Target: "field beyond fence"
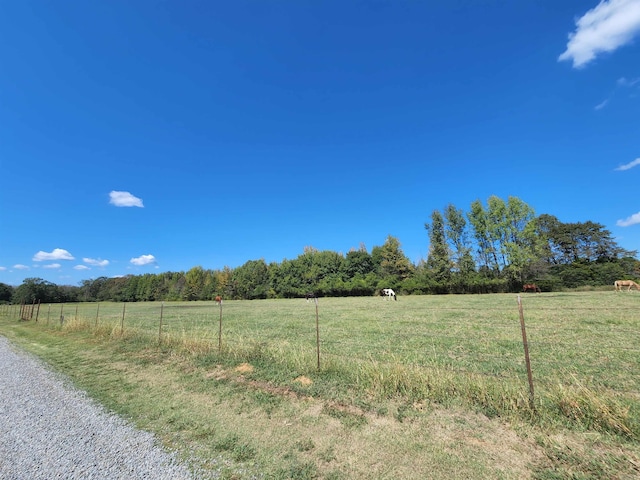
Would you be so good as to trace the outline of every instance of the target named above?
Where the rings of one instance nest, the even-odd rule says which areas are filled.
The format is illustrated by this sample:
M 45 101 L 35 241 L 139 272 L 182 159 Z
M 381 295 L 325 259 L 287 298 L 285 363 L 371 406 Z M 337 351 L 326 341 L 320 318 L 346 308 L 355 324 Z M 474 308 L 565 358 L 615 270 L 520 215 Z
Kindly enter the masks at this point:
M 522 317 L 515 294 L 419 296 L 399 296 L 396 302 L 377 297 L 320 298 L 317 303 L 301 299 L 226 301 L 220 306 L 212 302 L 115 303 L 45 304 L 31 307 L 26 319 L 52 330 L 92 330 L 113 340 L 134 338 L 143 344 L 186 350 L 222 362 L 256 362 L 278 367 L 284 382 L 302 375 L 337 375 L 352 388 L 360 388 L 370 397 L 402 396 L 416 401 L 455 402 L 470 404 L 489 415 L 516 415 L 532 418 L 538 415 L 558 415 L 582 428 L 601 430 L 636 439 L 640 438 L 640 312 L 640 294 L 632 292 L 521 293 Z M 524 319 L 532 376 L 532 386 L 528 380 L 521 323 Z M 1 306 L 0 313 L 18 319 L 20 306 Z

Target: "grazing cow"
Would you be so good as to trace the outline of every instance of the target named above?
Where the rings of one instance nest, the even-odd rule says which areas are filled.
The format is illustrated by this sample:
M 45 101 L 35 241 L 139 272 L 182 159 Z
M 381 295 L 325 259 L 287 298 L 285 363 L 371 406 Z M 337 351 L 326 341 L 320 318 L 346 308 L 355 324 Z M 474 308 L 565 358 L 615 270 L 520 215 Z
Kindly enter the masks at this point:
M 541 293 L 541 289 L 535 284 L 525 284 L 523 287 L 523 292 L 536 292 Z
M 385 288 L 381 290 L 381 296 L 383 296 L 385 300 L 393 298 L 395 302 L 396 300 L 397 302 L 397 298 L 396 294 L 393 289 L 387 288 Z
M 215 301 L 217 305 L 218 304 L 221 305 L 222 303 L 222 297 L 218 295 L 218 296 L 215 297 Z
M 640 291 L 640 285 L 634 281 L 630 280 L 618 280 L 614 282 L 614 285 L 616 292 L 621 291 L 622 287 L 627 287 L 627 291 L 631 291 L 631 288 L 634 287 L 639 291 Z
M 308 303 L 310 299 L 318 300 L 317 299 L 318 297 L 316 293 L 314 292 L 310 292 L 306 294 L 305 293 L 305 298 Z

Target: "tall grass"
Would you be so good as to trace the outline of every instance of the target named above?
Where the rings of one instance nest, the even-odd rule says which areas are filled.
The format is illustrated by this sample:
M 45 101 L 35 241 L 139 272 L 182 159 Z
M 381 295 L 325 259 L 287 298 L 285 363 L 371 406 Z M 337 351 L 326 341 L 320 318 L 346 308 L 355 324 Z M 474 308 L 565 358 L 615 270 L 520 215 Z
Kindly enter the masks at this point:
M 640 295 L 609 292 L 578 292 L 551 294 L 528 294 L 522 296 L 535 388 L 535 403 L 530 403 L 516 295 L 456 296 L 409 296 L 392 303 L 376 297 L 319 299 L 320 366 L 317 370 L 316 305 L 299 300 L 227 301 L 220 307 L 210 302 L 193 302 L 121 304 L 112 303 L 67 305 L 64 324 L 44 317 L 41 307 L 39 323 L 45 328 L 62 332 L 89 331 L 100 341 L 127 342 L 137 348 L 163 347 L 192 357 L 202 364 L 250 362 L 256 366 L 256 376 L 306 394 L 323 395 L 347 403 L 369 404 L 393 398 L 403 398 L 408 402 L 428 402 L 466 405 L 490 415 L 549 422 L 561 421 L 578 428 L 608 432 L 625 437 L 640 439 L 640 415 L 637 393 L 640 389 L 640 315 L 636 314 Z M 302 374 L 315 378 L 312 387 L 291 381 Z

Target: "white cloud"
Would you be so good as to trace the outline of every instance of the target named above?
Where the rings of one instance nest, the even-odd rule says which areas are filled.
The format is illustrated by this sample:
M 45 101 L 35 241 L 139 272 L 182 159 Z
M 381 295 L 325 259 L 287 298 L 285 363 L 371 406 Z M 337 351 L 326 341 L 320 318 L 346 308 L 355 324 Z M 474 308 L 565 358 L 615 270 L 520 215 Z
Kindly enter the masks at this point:
M 110 199 L 110 204 L 119 207 L 137 207 L 144 208 L 142 200 L 136 197 L 129 192 L 121 191 L 112 191 L 109 193 Z
M 50 253 L 42 251 L 37 252 L 32 259 L 34 261 L 39 261 L 62 260 L 74 260 L 74 257 L 67 251 L 63 249 L 56 248 Z
M 48 269 L 56 269 L 61 267 L 61 264 L 57 263 L 52 263 L 54 264 L 44 265 L 43 264 L 43 268 Z
M 83 258 L 83 261 L 88 264 L 94 266 L 101 267 L 105 267 L 110 264 L 108 260 L 95 259 L 89 258 Z
M 617 171 L 624 171 L 632 168 L 638 165 L 640 165 L 640 157 L 631 162 L 620 166 L 614 169 Z
M 640 223 L 640 212 L 638 212 L 623 220 L 617 220 L 616 225 L 621 227 L 625 227 L 633 225 L 638 224 Z
M 133 258 L 129 261 L 134 265 L 141 266 L 150 264 L 155 263 L 156 259 L 153 255 L 143 255 L 137 258 Z
M 13 266 L 14 269 L 21 270 L 28 270 L 29 268 L 28 266 L 20 264 L 17 264 Z
M 602 0 L 597 6 L 586 13 L 580 18 L 576 20 L 576 31 L 569 34 L 569 39 L 566 50 L 559 56 L 558 61 L 572 60 L 574 68 L 582 67 L 594 59 L 599 54 L 605 52 L 612 52 L 622 46 L 631 42 L 640 31 L 640 0 Z
M 599 104 L 594 107 L 595 110 L 599 110 L 603 108 L 609 103 L 609 99 L 606 99 Z
M 84 265 L 77 265 L 73 267 L 73 269 L 78 270 L 90 270 L 90 268 Z

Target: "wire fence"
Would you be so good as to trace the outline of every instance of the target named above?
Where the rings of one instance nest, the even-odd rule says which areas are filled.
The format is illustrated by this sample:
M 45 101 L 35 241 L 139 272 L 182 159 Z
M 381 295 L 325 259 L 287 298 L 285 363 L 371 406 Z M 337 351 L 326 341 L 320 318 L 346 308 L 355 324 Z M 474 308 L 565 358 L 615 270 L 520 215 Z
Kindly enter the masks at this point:
M 157 342 L 177 341 L 206 343 L 213 350 L 254 352 L 258 349 L 280 352 L 284 357 L 294 351 L 310 369 L 323 363 L 349 365 L 371 363 L 443 370 L 453 374 L 478 376 L 496 382 L 527 382 L 526 348 L 530 356 L 532 373 L 536 386 L 547 388 L 574 380 L 622 394 L 640 391 L 640 295 L 609 292 L 580 292 L 582 293 L 466 296 L 407 296 L 394 303 L 377 297 L 321 298 L 316 304 L 303 299 L 207 302 L 93 303 L 1 306 L 0 314 L 40 323 L 51 328 L 63 328 L 71 324 L 110 330 L 115 334 L 144 335 Z M 521 320 L 526 324 L 526 344 L 522 341 Z M 520 312 L 516 298 L 521 298 Z

